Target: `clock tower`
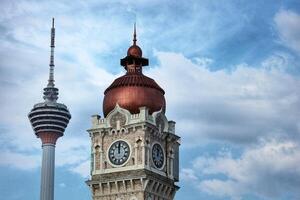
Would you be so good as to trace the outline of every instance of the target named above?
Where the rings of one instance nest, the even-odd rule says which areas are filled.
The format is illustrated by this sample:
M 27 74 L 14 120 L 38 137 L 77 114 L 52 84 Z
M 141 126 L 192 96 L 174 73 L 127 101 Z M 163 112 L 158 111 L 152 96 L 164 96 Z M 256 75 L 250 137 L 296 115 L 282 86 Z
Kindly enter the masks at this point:
M 146 76 L 142 72 L 142 68 L 148 65 L 148 59 L 143 57 L 141 48 L 136 43 L 136 30 L 134 26 L 134 32 L 133 45 L 128 49 L 126 58 L 121 59 L 120 64 L 126 69 L 126 74 L 118 78 L 105 90 L 104 94 L 103 107 L 104 117 L 102 118 L 98 115 L 92 116 L 92 127 L 88 130 L 91 140 L 91 179 L 86 182 L 91 190 L 93 200 L 170 200 L 174 199 L 175 193 L 179 188 L 176 184 L 179 180 L 179 146 L 180 137 L 175 134 L 175 122 L 168 120 L 165 114 L 166 106 L 164 94 L 164 90 L 152 79 Z

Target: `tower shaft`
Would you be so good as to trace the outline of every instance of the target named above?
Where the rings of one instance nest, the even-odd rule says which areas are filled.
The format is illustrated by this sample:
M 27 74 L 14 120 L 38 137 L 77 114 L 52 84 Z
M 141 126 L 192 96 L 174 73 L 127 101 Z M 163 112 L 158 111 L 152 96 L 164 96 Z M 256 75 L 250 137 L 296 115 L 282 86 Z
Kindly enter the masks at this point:
M 54 178 L 55 158 L 55 145 L 53 144 L 47 143 L 49 144 L 43 144 L 42 148 L 43 150 L 42 160 L 41 179 L 40 198 L 40 200 L 53 200 L 54 198 Z

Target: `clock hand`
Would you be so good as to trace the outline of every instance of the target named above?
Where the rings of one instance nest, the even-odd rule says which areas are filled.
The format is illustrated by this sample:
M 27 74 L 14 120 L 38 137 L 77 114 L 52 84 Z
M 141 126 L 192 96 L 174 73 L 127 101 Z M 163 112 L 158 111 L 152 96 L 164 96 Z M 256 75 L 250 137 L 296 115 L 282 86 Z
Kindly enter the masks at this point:
M 120 141 L 118 144 L 118 154 L 120 154 Z

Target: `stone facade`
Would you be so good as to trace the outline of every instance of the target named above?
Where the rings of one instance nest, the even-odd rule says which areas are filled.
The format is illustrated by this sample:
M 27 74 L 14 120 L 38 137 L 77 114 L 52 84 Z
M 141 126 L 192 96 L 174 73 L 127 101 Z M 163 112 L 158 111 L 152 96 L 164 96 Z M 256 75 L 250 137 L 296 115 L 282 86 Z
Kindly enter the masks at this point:
M 139 114 L 133 114 L 117 105 L 104 119 L 97 115 L 92 116 L 92 128 L 88 130 L 91 138 L 91 180 L 87 181 L 92 193 L 93 200 L 140 200 L 144 199 L 149 200 L 172 200 L 179 187 L 174 184 L 179 180 L 179 152 L 180 138 L 175 133 L 175 122 L 168 120 L 162 111 L 155 112 L 150 115 L 147 108 L 141 106 Z M 117 165 L 110 160 L 108 152 L 112 145 L 115 141 L 122 141 L 127 143 L 130 150 L 125 162 Z M 163 163 L 159 168 L 155 165 L 153 160 L 158 152 L 154 154 L 152 146 L 156 144 L 161 147 L 163 156 Z

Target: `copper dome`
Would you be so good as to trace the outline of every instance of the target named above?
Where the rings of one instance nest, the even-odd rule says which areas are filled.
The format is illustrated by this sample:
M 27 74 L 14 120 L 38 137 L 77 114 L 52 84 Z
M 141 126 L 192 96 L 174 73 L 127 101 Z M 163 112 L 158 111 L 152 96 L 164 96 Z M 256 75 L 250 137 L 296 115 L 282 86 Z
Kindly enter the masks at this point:
M 150 114 L 161 109 L 164 111 L 166 106 L 164 95 L 164 90 L 152 79 L 144 75 L 134 74 L 127 74 L 118 78 L 105 90 L 104 95 L 105 93 L 103 104 L 103 111 L 105 117 L 112 110 L 113 110 L 117 103 L 121 107 L 127 109 L 131 114 L 139 113 L 139 108 L 144 106 L 149 109 Z
M 121 65 L 126 69 L 127 73 L 124 75 L 114 80 L 114 82 L 106 89 L 104 93 L 103 107 L 103 111 L 105 118 L 109 112 L 113 110 L 117 104 L 121 107 L 127 109 L 130 113 L 134 114 L 139 113 L 139 108 L 144 106 L 148 108 L 150 114 L 161 109 L 165 112 L 166 104 L 164 94 L 164 90 L 152 79 L 142 74 L 142 67 L 148 65 L 148 59 L 142 57 L 142 51 L 140 47 L 136 45 L 136 32 L 134 28 L 134 34 L 133 45 L 128 49 L 126 58 L 121 59 Z

